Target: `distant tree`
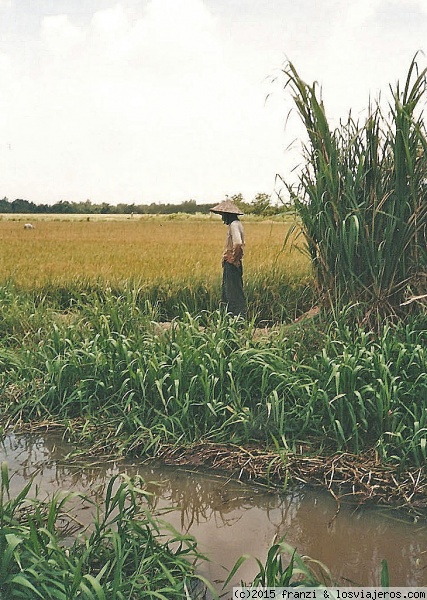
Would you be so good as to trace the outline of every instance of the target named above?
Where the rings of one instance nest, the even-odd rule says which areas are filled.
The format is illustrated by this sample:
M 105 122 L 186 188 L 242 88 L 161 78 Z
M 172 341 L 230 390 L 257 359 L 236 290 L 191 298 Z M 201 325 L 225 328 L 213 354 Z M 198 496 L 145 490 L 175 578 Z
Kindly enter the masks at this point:
M 226 199 L 229 199 L 239 207 L 246 204 L 243 196 L 241 193 L 237 193 L 239 194 L 235 194 L 230 197 L 227 195 L 226 194 Z
M 4 198 L 0 200 L 0 213 L 10 213 L 12 210 L 11 204 L 6 196 Z
M 45 214 L 54 213 L 55 211 L 54 205 L 41 204 L 37 204 L 36 206 L 35 204 L 35 212 L 41 214 Z
M 151 204 L 146 206 L 146 214 L 156 214 L 158 210 L 158 205 L 155 203 L 151 203 Z
M 188 201 L 183 201 L 180 206 L 180 211 L 186 213 L 195 214 L 197 211 L 197 205 L 195 200 L 190 200 Z
M 59 201 L 51 205 L 45 204 L 37 204 L 19 198 L 11 203 L 5 196 L 0 202 L 0 213 L 9 213 L 68 214 L 171 214 L 180 213 L 193 214 L 200 213 L 205 214 L 209 214 L 209 210 L 212 206 L 212 203 L 197 204 L 196 200 L 192 199 L 183 201 L 179 204 L 166 203 L 155 203 L 139 205 L 122 203 L 115 205 L 111 205 L 105 202 L 98 204 L 94 204 L 88 198 L 85 202 Z M 234 202 L 246 213 L 253 212 L 252 205 L 245 202 L 243 198 L 242 194 L 237 194 L 229 198 Z
M 99 206 L 99 213 L 102 214 L 109 214 L 112 212 L 111 207 L 108 203 L 104 202 L 100 205 Z
M 205 204 L 198 204 L 197 206 L 197 210 L 196 212 L 204 214 L 209 214 L 209 210 L 212 206 L 212 204 L 207 204 L 203 203 Z
M 255 198 L 251 203 L 251 213 L 255 215 L 264 216 L 270 216 L 276 213 L 276 208 L 272 206 L 271 201 L 271 196 L 265 193 L 258 193 Z
M 80 214 L 92 214 L 94 211 L 92 202 L 88 199 L 87 200 L 83 202 L 79 202 L 76 206 L 76 211 Z
M 73 204 L 68 201 L 64 201 L 62 200 L 57 203 L 55 203 L 52 207 L 53 213 L 66 214 L 75 212 L 73 205 Z
M 30 202 L 24 199 L 17 199 L 12 202 L 11 208 L 13 213 L 32 213 L 36 212 L 35 207 L 36 209 L 36 205 L 32 202 Z
M 136 213 L 138 212 L 137 208 L 135 204 L 130 204 L 119 203 L 118 205 L 113 208 L 115 208 L 115 212 L 119 214 L 129 214 Z

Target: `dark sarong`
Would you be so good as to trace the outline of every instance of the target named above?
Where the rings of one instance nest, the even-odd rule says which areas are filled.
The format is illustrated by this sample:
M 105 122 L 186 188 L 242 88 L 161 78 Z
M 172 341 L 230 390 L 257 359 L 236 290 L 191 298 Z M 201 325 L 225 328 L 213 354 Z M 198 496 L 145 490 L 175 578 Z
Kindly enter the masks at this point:
M 243 270 L 242 266 L 238 267 L 225 261 L 223 265 L 222 298 L 222 302 L 228 312 L 235 316 L 240 315 L 244 316 L 246 313 L 246 302 L 243 289 Z

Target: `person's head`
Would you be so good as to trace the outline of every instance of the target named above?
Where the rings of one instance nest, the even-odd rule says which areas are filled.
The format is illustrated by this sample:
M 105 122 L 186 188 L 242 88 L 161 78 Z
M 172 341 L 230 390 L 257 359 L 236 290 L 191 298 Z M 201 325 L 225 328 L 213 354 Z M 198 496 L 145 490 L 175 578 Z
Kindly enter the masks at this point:
M 228 213 L 224 212 L 226 213 L 222 213 L 222 220 L 224 224 L 228 225 L 233 222 L 233 221 L 238 220 L 238 215 L 233 213 Z

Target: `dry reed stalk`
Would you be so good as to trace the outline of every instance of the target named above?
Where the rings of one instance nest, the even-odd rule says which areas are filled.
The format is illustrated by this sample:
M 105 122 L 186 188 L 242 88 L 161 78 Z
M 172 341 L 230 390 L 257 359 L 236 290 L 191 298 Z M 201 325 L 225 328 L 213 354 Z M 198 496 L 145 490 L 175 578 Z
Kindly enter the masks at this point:
M 202 442 L 182 447 L 163 444 L 154 458 L 166 464 L 195 469 L 209 469 L 233 478 L 271 487 L 275 489 L 283 488 L 284 483 L 314 486 L 327 490 L 335 498 L 338 508 L 342 499 L 362 504 L 369 503 L 403 508 L 411 512 L 425 514 L 427 507 L 427 475 L 424 467 L 400 471 L 398 464 L 383 464 L 373 450 L 361 454 L 339 453 L 328 456 L 307 456 L 307 449 L 302 445 L 297 453 L 282 454 L 256 446 L 243 446 Z M 25 433 L 64 431 L 64 424 L 46 421 L 19 424 L 20 432 Z M 111 457 L 105 444 L 96 444 L 85 452 L 86 458 L 90 456 L 95 457 L 101 455 Z M 83 426 L 83 419 L 75 419 L 72 428 L 76 431 Z
M 369 503 L 405 508 L 417 512 L 427 509 L 427 476 L 424 468 L 409 470 L 400 473 L 397 465 L 383 465 L 373 451 L 357 455 L 346 453 L 341 453 L 330 456 L 305 456 L 301 454 L 288 454 L 284 457 L 274 452 L 255 447 L 245 448 L 238 446 L 201 443 L 188 448 L 164 447 L 158 457 L 167 464 L 199 468 L 207 468 L 229 473 L 232 477 L 281 488 L 286 480 L 290 483 L 319 486 L 329 491 L 338 503 L 344 498 L 360 504 Z

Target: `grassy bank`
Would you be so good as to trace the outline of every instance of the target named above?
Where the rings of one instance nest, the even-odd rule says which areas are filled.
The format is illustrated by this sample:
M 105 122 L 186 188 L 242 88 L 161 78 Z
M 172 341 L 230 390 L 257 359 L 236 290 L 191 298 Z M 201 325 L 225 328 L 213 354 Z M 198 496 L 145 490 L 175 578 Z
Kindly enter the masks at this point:
M 338 452 L 365 453 L 372 450 L 383 463 L 395 464 L 396 472 L 409 468 L 424 468 L 426 456 L 427 422 L 425 355 L 427 324 L 425 316 L 411 317 L 395 325 L 385 324 L 380 334 L 349 324 L 352 320 L 343 315 L 326 327 L 320 317 L 263 332 L 248 323 L 232 320 L 219 312 L 201 312 L 197 317 L 185 312 L 167 327 L 158 323 L 158 313 L 148 302 L 141 304 L 137 292 L 130 289 L 118 296 L 109 289 L 84 295 L 63 312 L 45 299 L 16 295 L 10 288 L 2 288 L 0 374 L 2 425 L 59 424 L 94 451 L 124 454 L 154 455 L 167 445 L 190 445 L 199 441 L 270 447 L 281 453 L 330 454 Z

